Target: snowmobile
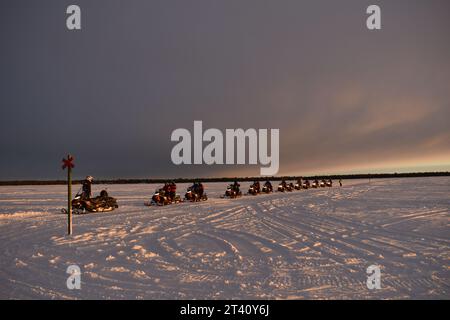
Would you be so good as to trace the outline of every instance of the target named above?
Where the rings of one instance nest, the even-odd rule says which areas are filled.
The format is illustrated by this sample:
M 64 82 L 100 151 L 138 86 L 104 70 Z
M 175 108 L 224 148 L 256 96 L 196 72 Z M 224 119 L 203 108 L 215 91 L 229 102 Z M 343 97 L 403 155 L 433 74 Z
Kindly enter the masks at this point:
M 322 179 L 319 184 L 320 187 L 326 187 L 326 183 L 325 179 Z
M 314 180 L 312 184 L 311 185 L 312 188 L 318 188 L 319 184 L 319 181 L 318 180 Z
M 261 192 L 260 188 L 257 184 L 253 184 L 249 186 L 248 194 L 255 195 L 259 194 Z
M 285 192 L 286 190 L 286 185 L 282 183 L 281 183 L 278 185 L 278 189 L 276 189 L 280 192 Z
M 300 190 L 302 187 L 302 182 L 303 181 L 299 180 L 294 184 L 294 189 L 296 190 Z
M 308 180 L 304 180 L 302 183 L 302 188 L 304 189 L 308 189 L 310 186 L 310 181 Z
M 232 185 L 228 185 L 224 195 L 223 197 L 234 198 L 242 196 L 242 192 L 238 189 L 234 188 L 235 187 L 231 184 Z
M 328 187 L 332 187 L 332 180 L 330 179 L 329 178 L 326 182 L 326 186 Z
M 77 194 L 71 202 L 73 210 L 73 213 L 78 214 L 82 214 L 90 212 L 107 212 L 112 211 L 116 208 L 118 208 L 117 200 L 114 198 L 109 196 L 106 190 L 102 190 L 99 196 L 92 198 L 86 199 L 82 199 L 80 191 Z M 67 209 L 62 209 L 62 213 L 67 213 Z
M 181 198 L 177 193 L 172 200 L 162 188 L 161 189 L 157 189 L 153 195 L 150 202 L 145 203 L 145 205 L 151 206 L 153 205 L 157 205 L 162 206 L 170 204 L 182 202 Z
M 272 185 L 264 184 L 263 189 L 262 187 L 262 192 L 265 193 L 269 193 L 273 192 L 273 188 Z
M 292 192 L 295 188 L 294 184 L 292 182 L 288 184 L 287 187 L 287 191 Z
M 206 201 L 208 198 L 206 194 L 201 195 L 197 192 L 196 192 L 194 187 L 192 186 L 188 188 L 186 193 L 185 195 L 185 199 L 188 201 L 196 202 L 199 201 Z

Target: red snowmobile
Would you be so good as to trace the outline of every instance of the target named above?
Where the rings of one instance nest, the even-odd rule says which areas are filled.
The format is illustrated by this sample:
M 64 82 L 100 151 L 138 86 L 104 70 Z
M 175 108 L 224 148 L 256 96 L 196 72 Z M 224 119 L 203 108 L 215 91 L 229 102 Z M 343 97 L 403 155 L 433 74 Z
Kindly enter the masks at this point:
M 176 203 L 182 202 L 181 198 L 178 194 L 172 193 L 167 190 L 167 185 L 163 186 L 165 187 L 156 190 L 151 199 L 150 202 L 145 203 L 145 205 L 151 206 L 153 205 L 157 205 L 161 206 Z

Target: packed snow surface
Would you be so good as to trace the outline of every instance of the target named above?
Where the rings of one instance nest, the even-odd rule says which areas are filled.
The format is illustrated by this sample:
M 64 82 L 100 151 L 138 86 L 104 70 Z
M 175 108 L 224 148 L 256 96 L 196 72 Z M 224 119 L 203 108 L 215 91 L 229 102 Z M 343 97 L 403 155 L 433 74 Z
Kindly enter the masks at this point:
M 117 199 L 120 207 L 115 212 L 74 215 L 74 235 L 66 236 L 67 216 L 60 212 L 66 204 L 66 190 L 64 186 L 28 186 L 0 187 L 0 298 L 40 299 L 355 299 L 450 298 L 450 177 L 344 181 L 344 187 L 323 188 L 229 199 L 220 199 L 226 187 L 225 183 L 205 184 L 209 200 L 201 203 L 183 203 L 161 207 L 147 207 L 143 205 L 155 190 L 156 185 L 93 185 L 96 195 L 104 188 Z M 66 285 L 68 266 L 76 264 L 81 268 L 81 290 L 69 290 Z M 371 265 L 381 266 L 381 289 L 368 290 L 366 268 Z M 181 195 L 188 185 L 178 185 Z M 242 183 L 243 192 L 248 188 L 248 183 Z

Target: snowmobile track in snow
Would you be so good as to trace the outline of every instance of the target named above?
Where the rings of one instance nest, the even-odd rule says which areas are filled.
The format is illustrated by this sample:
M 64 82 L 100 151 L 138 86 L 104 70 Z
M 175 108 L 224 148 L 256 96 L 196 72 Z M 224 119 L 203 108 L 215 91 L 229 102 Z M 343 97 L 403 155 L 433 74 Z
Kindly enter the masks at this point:
M 233 199 L 220 199 L 227 184 L 212 183 L 207 186 L 209 201 L 158 207 L 146 207 L 141 204 L 157 186 L 151 185 L 108 185 L 108 192 L 118 199 L 119 208 L 112 212 L 74 216 L 74 236 L 66 236 L 66 217 L 57 212 L 65 202 L 64 186 L 0 187 L 0 298 L 76 299 L 91 298 L 171 299 L 194 298 L 228 299 L 235 298 L 260 299 L 331 299 L 347 299 L 450 298 L 450 201 L 450 177 L 419 179 L 391 179 L 349 182 L 343 187 L 322 188 L 281 193 L 277 192 Z M 82 290 L 66 289 L 66 268 L 73 263 L 79 265 L 82 273 Z M 380 265 L 382 274 L 380 291 L 366 288 L 366 268 L 373 264 Z M 94 186 L 100 190 L 105 186 Z

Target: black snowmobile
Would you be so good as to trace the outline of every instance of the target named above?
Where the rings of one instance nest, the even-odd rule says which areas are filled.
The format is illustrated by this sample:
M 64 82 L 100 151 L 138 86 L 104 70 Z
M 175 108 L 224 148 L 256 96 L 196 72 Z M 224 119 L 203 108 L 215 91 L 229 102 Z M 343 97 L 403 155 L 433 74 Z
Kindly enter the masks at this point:
M 301 185 L 303 189 L 307 189 L 310 188 L 310 181 L 308 180 L 303 180 L 302 185 Z
M 242 196 L 242 192 L 239 189 L 239 187 L 235 187 L 233 184 L 229 184 L 231 185 L 228 185 L 224 195 L 223 197 L 234 198 Z
M 312 188 L 318 188 L 319 186 L 319 182 L 316 178 L 316 181 L 315 179 L 311 185 Z
M 320 187 L 326 187 L 326 183 L 325 179 L 322 179 L 319 184 Z
M 118 207 L 117 200 L 114 198 L 109 196 L 106 190 L 102 190 L 99 196 L 92 198 L 86 199 L 82 199 L 81 193 L 79 191 L 77 194 L 71 203 L 72 203 L 73 213 L 78 214 L 82 214 L 90 212 L 107 212 L 112 211 Z M 67 213 L 67 209 L 63 209 L 63 213 Z
M 271 184 L 266 182 L 263 186 L 262 191 L 264 193 L 269 193 L 273 192 L 273 188 Z
M 288 184 L 287 185 L 287 191 L 291 192 L 294 191 L 295 187 L 293 183 L 292 182 Z
M 194 186 L 188 187 L 187 191 L 185 195 L 185 199 L 189 201 L 195 202 L 200 201 L 206 201 L 208 198 L 206 194 L 205 193 L 201 194 L 200 193 L 197 186 L 192 185 Z
M 294 185 L 294 189 L 296 190 L 300 190 L 302 187 L 302 181 L 300 178 Z
M 332 187 L 332 180 L 330 179 L 329 178 L 326 182 L 326 186 L 328 187 Z
M 248 192 L 248 194 L 255 195 L 259 194 L 261 192 L 260 185 L 259 183 L 252 183 L 254 184 L 250 185 Z

